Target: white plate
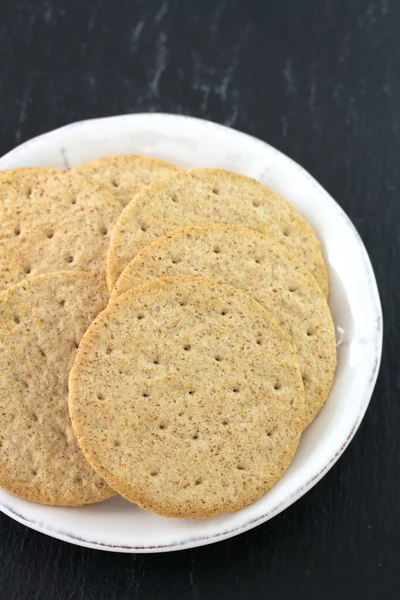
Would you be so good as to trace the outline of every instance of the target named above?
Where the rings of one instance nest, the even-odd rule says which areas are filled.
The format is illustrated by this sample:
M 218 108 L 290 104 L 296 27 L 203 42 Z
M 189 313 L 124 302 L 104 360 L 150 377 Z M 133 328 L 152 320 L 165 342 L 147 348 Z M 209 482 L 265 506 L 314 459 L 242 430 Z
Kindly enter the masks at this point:
M 253 177 L 271 186 L 296 205 L 315 230 L 322 243 L 328 265 L 331 289 L 330 303 L 337 331 L 338 366 L 333 387 L 325 407 L 303 435 L 294 461 L 278 484 L 261 499 L 252 505 L 233 514 L 224 514 L 208 520 L 180 520 L 163 518 L 143 511 L 119 497 L 99 504 L 81 508 L 57 508 L 42 506 L 14 496 L 0 488 L 0 509 L 6 514 L 29 527 L 65 541 L 92 548 L 124 552 L 160 552 L 205 545 L 234 536 L 270 519 L 301 497 L 323 477 L 343 452 L 359 427 L 371 397 L 380 364 L 382 337 L 382 319 L 380 302 L 373 271 L 363 243 L 349 219 L 328 193 L 299 165 L 269 145 L 245 134 L 207 121 L 182 116 L 162 114 L 136 114 L 79 122 L 56 130 L 26 142 L 0 159 L 0 169 L 24 166 L 43 166 L 70 167 L 86 160 L 110 154 L 138 153 L 161 157 L 185 167 L 218 167 L 230 169 Z

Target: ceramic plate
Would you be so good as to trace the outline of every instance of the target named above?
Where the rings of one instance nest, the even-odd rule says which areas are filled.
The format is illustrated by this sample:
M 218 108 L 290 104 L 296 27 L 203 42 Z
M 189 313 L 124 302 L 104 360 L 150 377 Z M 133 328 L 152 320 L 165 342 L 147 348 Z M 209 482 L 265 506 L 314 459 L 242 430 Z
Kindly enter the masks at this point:
M 281 480 L 259 501 L 233 514 L 224 514 L 208 520 L 180 520 L 163 518 L 141 510 L 120 497 L 99 504 L 81 508 L 63 508 L 42 506 L 14 496 L 0 488 L 0 509 L 15 520 L 43 533 L 73 543 L 92 548 L 122 552 L 160 552 L 205 545 L 231 537 L 250 529 L 274 517 L 302 496 L 324 476 L 344 451 L 359 427 L 371 397 L 380 364 L 382 337 L 382 322 L 380 302 L 373 271 L 363 243 L 349 219 L 328 193 L 298 164 L 266 143 L 242 133 L 207 121 L 182 116 L 162 114 L 136 114 L 79 122 L 61 128 L 26 142 L 0 159 L 0 169 L 27 166 L 48 166 L 68 168 L 90 159 L 112 154 L 137 153 L 160 157 L 186 167 L 222 167 L 250 176 L 274 188 L 295 205 L 314 228 L 321 242 L 328 266 L 331 290 L 330 304 L 336 326 L 338 362 L 334 385 L 324 408 L 303 435 L 295 458 Z

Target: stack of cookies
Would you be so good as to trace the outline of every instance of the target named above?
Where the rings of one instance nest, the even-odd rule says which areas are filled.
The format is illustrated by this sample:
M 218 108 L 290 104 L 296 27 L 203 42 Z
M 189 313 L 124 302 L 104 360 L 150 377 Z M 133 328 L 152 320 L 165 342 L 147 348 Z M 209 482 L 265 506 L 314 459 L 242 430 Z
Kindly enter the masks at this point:
M 79 506 L 104 500 L 118 493 L 145 509 L 167 517 L 207 517 L 239 509 L 261 498 L 281 477 L 295 455 L 301 435 L 325 403 L 332 384 L 336 363 L 335 333 L 327 301 L 328 289 L 327 271 L 317 236 L 295 207 L 271 189 L 247 177 L 219 169 L 184 170 L 163 160 L 137 156 L 117 156 L 91 161 L 68 171 L 46 168 L 26 168 L 0 172 L 0 485 L 16 495 L 48 505 Z

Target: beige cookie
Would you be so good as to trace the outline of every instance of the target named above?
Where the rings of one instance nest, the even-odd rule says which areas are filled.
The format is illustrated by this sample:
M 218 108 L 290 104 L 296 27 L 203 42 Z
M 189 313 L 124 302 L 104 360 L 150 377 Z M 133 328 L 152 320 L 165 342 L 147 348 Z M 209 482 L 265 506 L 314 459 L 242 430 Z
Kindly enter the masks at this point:
M 68 376 L 76 354 L 78 344 L 87 327 L 107 302 L 105 281 L 99 282 L 98 276 L 78 271 L 64 271 L 27 279 L 0 294 L 0 485 L 12 493 L 42 504 L 69 506 L 78 506 L 104 500 L 115 494 L 90 467 L 77 444 L 68 413 Z
M 297 352 L 304 383 L 307 410 L 306 425 L 310 423 L 324 404 L 332 384 L 336 363 L 335 332 L 328 304 L 315 279 L 301 262 L 281 244 L 272 243 L 263 235 L 250 229 L 220 224 L 192 226 L 158 238 L 138 254 L 123 271 L 112 292 L 111 301 L 132 287 L 160 277 L 186 275 L 202 275 L 231 285 L 248 293 L 261 304 L 272 312 L 291 340 Z
M 105 186 L 120 202 L 123 206 L 127 205 L 141 188 L 160 178 L 174 174 L 183 170 L 175 165 L 163 160 L 146 156 L 134 155 L 121 155 L 119 156 L 107 156 L 78 165 L 72 170 L 86 176 Z
M 8 176 L 0 179 L 0 291 L 22 280 L 28 275 L 37 275 L 52 271 L 77 268 L 104 274 L 106 253 L 112 228 L 120 212 L 120 205 L 110 193 L 103 187 L 78 174 L 60 170 L 41 168 L 37 169 L 13 169 Z
M 255 501 L 276 483 L 292 459 L 298 443 L 304 420 L 304 391 L 296 355 L 288 339 L 270 314 L 248 295 L 231 287 L 205 278 L 189 276 L 160 279 L 131 289 L 108 305 L 85 334 L 69 379 L 69 407 L 75 433 L 88 461 L 110 485 L 129 500 L 148 510 L 170 517 L 209 517 L 225 511 L 234 511 Z
M 11 183 L 17 183 L 17 186 L 22 180 L 22 174 L 24 177 L 24 181 L 28 189 L 31 180 L 41 174 L 49 175 L 51 173 L 55 175 L 64 173 L 66 171 L 58 168 L 46 167 L 22 167 L 12 169 L 0 170 L 0 184 L 7 180 Z
M 277 193 L 257 181 L 232 172 L 215 169 L 199 169 L 187 174 L 181 174 L 155 182 L 137 194 L 135 198 L 122 212 L 112 234 L 107 260 L 107 283 L 110 291 L 124 268 L 139 251 L 157 237 L 193 224 L 218 222 L 246 226 L 271 236 L 296 254 L 314 275 L 326 295 L 328 291 L 327 271 L 322 255 L 320 245 L 312 229 L 295 208 Z

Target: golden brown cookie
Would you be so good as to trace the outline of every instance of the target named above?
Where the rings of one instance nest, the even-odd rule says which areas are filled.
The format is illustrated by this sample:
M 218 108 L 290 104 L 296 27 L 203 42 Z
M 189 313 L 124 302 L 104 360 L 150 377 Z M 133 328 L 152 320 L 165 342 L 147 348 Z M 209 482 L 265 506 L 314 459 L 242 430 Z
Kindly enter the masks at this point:
M 111 486 L 128 499 L 145 509 L 170 517 L 209 517 L 225 511 L 235 511 L 257 500 L 278 481 L 292 459 L 298 444 L 304 421 L 304 391 L 296 354 L 287 338 L 270 313 L 248 295 L 231 287 L 205 278 L 189 276 L 160 279 L 131 289 L 109 304 L 89 328 L 82 341 L 69 380 L 69 407 L 75 433 L 88 461 Z
M 120 205 L 106 189 L 81 175 L 61 170 L 41 168 L 14 169 L 7 175 L 0 179 L 0 291 L 5 289 L 27 277 L 58 270 L 83 269 L 93 272 L 104 273 L 106 252 L 112 228 L 120 212 Z
M 12 493 L 42 504 L 69 506 L 78 506 L 103 500 L 115 494 L 87 463 L 79 447 L 72 429 L 68 411 L 68 376 L 76 354 L 78 343 L 90 323 L 107 302 L 106 284 L 95 275 L 78 271 L 47 274 L 25 280 L 0 294 L 0 485 Z
M 160 178 L 180 172 L 183 170 L 173 164 L 163 160 L 146 156 L 134 155 L 118 155 L 116 156 L 107 156 L 94 160 L 86 162 L 75 167 L 73 171 L 84 175 L 105 186 L 120 202 L 124 206 L 128 204 L 142 187 Z
M 107 260 L 107 282 L 110 293 L 116 281 L 125 267 L 140 250 L 156 238 L 171 231 L 194 224 L 218 222 L 245 226 L 271 236 L 297 255 L 313 274 L 326 295 L 328 294 L 328 282 L 326 266 L 323 259 L 319 242 L 314 232 L 296 208 L 275 192 L 257 181 L 232 172 L 216 169 L 198 169 L 189 173 L 181 174 L 158 181 L 139 192 L 135 198 L 122 212 L 112 234 Z
M 200 275 L 226 283 L 249 294 L 272 313 L 288 335 L 297 353 L 304 383 L 306 402 L 306 426 L 314 419 L 325 402 L 332 384 L 336 365 L 335 332 L 328 304 L 318 284 L 305 266 L 281 244 L 275 244 L 263 235 L 247 228 L 218 224 L 192 226 L 158 238 L 138 254 L 123 271 L 112 292 L 111 301 L 132 287 L 163 276 Z

